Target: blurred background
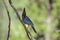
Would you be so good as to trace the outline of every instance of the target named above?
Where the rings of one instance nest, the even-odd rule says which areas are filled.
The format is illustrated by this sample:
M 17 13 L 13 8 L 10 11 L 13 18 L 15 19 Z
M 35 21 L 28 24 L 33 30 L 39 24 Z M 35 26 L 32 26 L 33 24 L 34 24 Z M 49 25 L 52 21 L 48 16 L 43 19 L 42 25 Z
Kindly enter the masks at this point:
M 60 25 L 60 0 L 52 0 L 53 1 L 52 6 L 53 6 L 52 10 L 50 14 L 48 13 L 48 11 L 47 11 L 48 9 L 47 9 L 48 0 L 12 0 L 12 2 L 15 7 L 18 10 L 19 14 L 22 19 L 22 13 L 24 8 L 26 8 L 26 13 L 28 17 L 31 19 L 31 21 L 33 22 L 35 29 L 37 30 L 38 33 L 42 33 L 44 35 L 45 39 L 37 39 L 37 40 L 60 40 L 59 38 L 60 38 L 60 34 L 58 30 L 60 30 L 59 28 L 60 28 L 60 26 L 57 26 Z M 19 21 L 13 9 L 12 8 L 9 3 L 8 0 L 5 0 L 5 2 L 7 6 L 11 17 L 11 25 L 10 28 L 12 29 L 10 30 L 10 38 L 9 38 L 10 40 L 29 40 L 26 34 L 26 32 L 25 32 L 23 25 Z M 7 34 L 8 34 L 8 22 L 10 21 L 8 19 L 7 13 L 2 0 L 0 0 L 0 40 L 6 40 L 7 39 Z M 35 37 L 38 36 L 34 32 L 31 27 L 27 27 L 34 38 Z M 49 14 L 49 15 L 48 15 Z

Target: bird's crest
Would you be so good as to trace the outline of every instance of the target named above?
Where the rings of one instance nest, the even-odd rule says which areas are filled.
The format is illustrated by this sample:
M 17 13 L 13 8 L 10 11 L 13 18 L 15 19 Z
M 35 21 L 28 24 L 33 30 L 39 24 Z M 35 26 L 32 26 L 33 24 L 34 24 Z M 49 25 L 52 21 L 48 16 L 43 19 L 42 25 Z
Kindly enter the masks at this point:
M 26 12 L 24 7 L 22 14 L 22 18 L 26 17 Z

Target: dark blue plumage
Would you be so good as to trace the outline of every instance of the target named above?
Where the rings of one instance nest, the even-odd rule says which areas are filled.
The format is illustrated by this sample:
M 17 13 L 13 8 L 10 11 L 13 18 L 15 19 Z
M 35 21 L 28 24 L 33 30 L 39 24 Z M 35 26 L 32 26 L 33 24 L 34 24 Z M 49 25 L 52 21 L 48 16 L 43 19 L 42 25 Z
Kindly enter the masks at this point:
M 27 24 L 31 26 L 35 33 L 37 33 L 32 22 L 29 18 L 29 17 L 26 16 L 25 7 L 22 14 L 22 20 L 24 24 Z

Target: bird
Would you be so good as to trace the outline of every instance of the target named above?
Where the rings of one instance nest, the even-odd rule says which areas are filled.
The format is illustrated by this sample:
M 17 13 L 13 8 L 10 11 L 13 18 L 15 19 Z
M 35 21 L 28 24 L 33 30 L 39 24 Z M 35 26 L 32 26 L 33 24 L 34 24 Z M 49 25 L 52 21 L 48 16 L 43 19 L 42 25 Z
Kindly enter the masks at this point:
M 34 27 L 34 25 L 28 16 L 26 16 L 26 12 L 24 7 L 22 14 L 22 21 L 23 23 L 31 26 L 35 33 L 37 33 L 37 32 Z

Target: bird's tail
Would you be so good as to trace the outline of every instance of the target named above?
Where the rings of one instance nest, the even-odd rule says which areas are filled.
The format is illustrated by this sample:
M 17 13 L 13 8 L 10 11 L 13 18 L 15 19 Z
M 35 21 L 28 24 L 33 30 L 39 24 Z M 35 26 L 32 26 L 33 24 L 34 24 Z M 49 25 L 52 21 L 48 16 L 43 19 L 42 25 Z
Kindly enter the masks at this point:
M 35 33 L 37 33 L 37 32 L 34 27 L 33 25 L 31 26 Z

